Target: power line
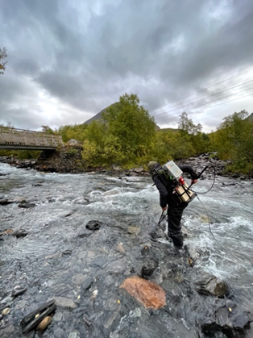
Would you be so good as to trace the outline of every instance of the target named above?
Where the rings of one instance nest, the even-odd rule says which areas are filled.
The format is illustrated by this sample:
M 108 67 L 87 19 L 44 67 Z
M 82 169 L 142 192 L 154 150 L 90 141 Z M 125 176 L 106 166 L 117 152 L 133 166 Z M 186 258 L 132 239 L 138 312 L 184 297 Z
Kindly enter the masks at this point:
M 210 85 L 206 88 L 203 89 L 207 90 L 211 88 L 211 87 L 216 86 L 221 83 L 226 82 L 232 79 L 241 77 L 242 75 L 247 73 L 248 75 L 248 72 L 244 72 L 246 73 L 243 73 L 239 75 L 234 76 L 220 81 L 212 84 L 213 85 Z M 196 93 L 191 93 L 193 94 L 190 94 L 181 98 L 181 100 L 185 99 L 189 97 L 190 97 Z M 166 109 L 167 106 L 172 106 L 169 104 L 166 105 L 160 108 L 162 110 Z M 246 79 L 243 78 L 239 80 L 242 81 L 247 80 L 247 77 Z M 248 66 L 247 66 L 242 69 L 248 68 L 250 67 Z M 178 103 L 174 103 L 174 105 L 178 105 Z
M 231 102 L 244 98 L 251 96 L 252 96 L 253 92 L 250 93 L 246 95 L 242 96 L 241 96 L 237 98 L 234 98 L 234 99 L 223 102 L 213 105 L 212 105 L 208 108 L 212 108 L 215 107 L 219 105 L 225 104 Z M 197 107 L 195 107 L 196 109 L 204 105 L 210 104 L 210 103 L 210 102 L 207 103 Z M 237 94 L 243 93 L 246 91 L 243 91 Z M 215 100 L 211 102 L 211 103 L 213 102 L 215 102 L 219 100 Z
M 251 96 L 252 96 L 253 92 L 252 93 L 242 96 L 238 98 L 233 99 L 228 101 L 223 102 L 213 105 L 212 105 L 208 108 L 211 108 L 224 104 L 238 100 L 244 98 Z M 214 100 L 213 102 L 217 101 L 218 100 Z M 201 107 L 199 106 L 197 107 L 195 108 L 197 108 Z M 205 103 L 208 104 L 210 103 Z
M 236 100 L 240 100 L 239 99 L 247 97 L 252 95 L 253 93 L 253 92 L 244 96 L 242 96 L 238 98 L 233 99 L 225 102 L 222 102 L 218 104 L 210 106 L 210 108 L 220 105 L 231 102 Z
M 233 89 L 238 88 L 245 86 L 245 84 L 252 82 L 253 82 L 253 79 L 252 79 L 248 81 L 247 81 L 242 84 L 231 87 L 227 89 L 211 95 L 204 97 L 201 98 L 194 101 L 190 101 L 184 104 L 182 104 L 178 105 L 171 109 L 170 110 L 155 114 L 157 115 L 155 116 L 163 115 L 161 114 L 167 113 L 180 109 L 180 108 L 185 109 L 186 106 L 198 103 L 198 102 L 201 103 L 204 99 L 205 101 L 212 97 L 214 97 L 221 94 L 229 91 Z M 207 103 L 208 104 L 210 101 L 207 102 Z M 251 88 L 252 87 L 248 88 L 251 89 Z M 229 96 L 231 96 L 230 94 Z
M 223 104 L 227 103 L 247 97 L 252 95 L 253 93 L 249 93 L 251 94 L 248 94 L 244 96 L 227 101 L 223 102 L 220 103 L 215 105 L 211 105 L 210 108 L 213 107 Z M 211 103 L 219 101 L 219 99 L 217 100 L 215 100 L 208 102 L 205 103 L 197 106 L 198 107 L 188 108 L 189 109 L 198 109 L 198 108 L 206 105 L 210 105 Z M 238 93 L 235 95 L 241 94 L 247 91 L 242 91 Z M 165 115 L 166 117 L 168 112 L 163 113 L 164 117 Z M 228 95 L 227 97 L 231 96 L 232 95 Z M 251 88 L 248 89 L 253 89 L 253 87 Z M 162 115 L 158 116 L 161 117 L 162 117 Z M 226 98 L 225 96 L 223 99 Z
M 232 95 L 230 94 L 221 99 L 217 99 L 206 102 L 202 104 L 200 104 L 194 107 L 187 107 L 189 108 L 184 107 L 184 108 L 189 109 L 198 109 L 198 108 L 203 106 L 212 104 L 214 102 L 220 101 L 220 100 L 231 97 Z M 166 112 L 165 112 L 158 114 L 154 115 L 157 117 L 167 117 L 169 112 L 176 111 L 180 110 L 179 109 L 178 107 L 177 109 L 173 109 Z M 252 89 L 252 87 L 250 87 L 245 90 L 243 90 L 233 95 L 237 95 L 242 94 L 246 92 L 250 89 Z M 227 103 L 227 100 L 226 102 L 222 102 L 221 104 Z M 249 96 L 252 94 L 250 93 L 251 94 L 247 95 L 245 96 Z M 232 102 L 234 100 L 233 98 Z M 188 106 L 190 104 L 189 102 Z M 194 101 L 193 103 L 195 103 Z

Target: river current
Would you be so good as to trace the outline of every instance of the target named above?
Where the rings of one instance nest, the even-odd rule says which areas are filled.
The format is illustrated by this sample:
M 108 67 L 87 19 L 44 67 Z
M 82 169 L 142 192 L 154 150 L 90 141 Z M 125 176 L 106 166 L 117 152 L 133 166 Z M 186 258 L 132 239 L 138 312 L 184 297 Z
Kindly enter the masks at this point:
M 205 307 L 209 307 L 216 302 L 213 296 L 211 301 L 196 295 L 194 307 L 184 288 L 174 279 L 169 279 L 165 277 L 166 264 L 177 263 L 179 259 L 168 254 L 171 244 L 165 240 L 152 242 L 149 234 L 157 224 L 161 213 L 158 193 L 149 176 L 123 177 L 92 173 L 69 174 L 46 173 L 14 168 L 4 163 L 0 163 L 0 198 L 15 202 L 0 206 L 0 233 L 11 229 L 27 232 L 26 236 L 17 238 L 10 233 L 2 236 L 0 243 L 0 301 L 1 309 L 10 308 L 10 314 L 1 317 L 0 337 L 23 337 L 19 323 L 22 318 L 41 304 L 56 297 L 72 302 L 58 306 L 52 322 L 42 336 L 59 338 L 106 337 L 114 338 L 121 337 L 141 338 L 166 337 L 200 337 L 199 318 Z M 212 190 L 204 194 L 213 184 L 212 178 L 201 180 L 193 187 L 199 194 L 185 210 L 182 222 L 188 234 L 184 242 L 197 257 L 194 266 L 180 271 L 185 284 L 191 285 L 191 279 L 199 271 L 209 273 L 227 282 L 233 292 L 233 300 L 245 309 L 253 313 L 253 181 L 226 178 L 217 176 Z M 167 301 L 170 311 L 147 309 L 119 287 L 127 277 L 138 273 L 138 267 L 141 262 L 141 249 L 145 246 L 153 247 L 160 262 L 153 280 L 162 286 L 167 294 Z M 86 224 L 92 220 L 100 221 L 102 226 L 88 237 L 81 233 L 87 231 Z M 27 288 L 26 292 L 15 298 L 9 296 L 16 285 Z M 18 203 L 22 200 L 36 205 L 30 208 L 21 208 Z M 226 337 L 225 333 L 218 333 L 214 337 Z M 173 311 L 173 305 L 178 312 Z M 87 320 L 92 324 L 87 326 Z M 176 295 L 179 300 L 175 303 Z

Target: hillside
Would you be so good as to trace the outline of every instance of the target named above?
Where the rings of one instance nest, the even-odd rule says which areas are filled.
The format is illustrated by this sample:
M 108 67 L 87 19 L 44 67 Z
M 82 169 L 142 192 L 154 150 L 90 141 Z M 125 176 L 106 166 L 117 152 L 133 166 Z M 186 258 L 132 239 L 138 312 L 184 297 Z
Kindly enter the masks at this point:
M 245 119 L 248 120 L 251 122 L 253 122 L 253 113 L 252 113 Z
M 114 105 L 117 105 L 118 102 L 117 102 L 115 103 L 114 103 L 111 105 L 105 108 L 98 113 L 88 120 L 83 123 L 86 124 L 90 124 L 92 121 L 103 120 L 102 118 L 102 114 L 110 107 Z M 160 128 L 157 124 L 155 129 L 160 130 Z M 169 127 L 168 129 L 170 129 Z
M 89 124 L 93 121 L 96 121 L 102 119 L 102 114 L 110 107 L 118 103 L 113 103 L 113 104 L 105 108 L 98 113 L 88 120 L 83 123 L 88 124 Z

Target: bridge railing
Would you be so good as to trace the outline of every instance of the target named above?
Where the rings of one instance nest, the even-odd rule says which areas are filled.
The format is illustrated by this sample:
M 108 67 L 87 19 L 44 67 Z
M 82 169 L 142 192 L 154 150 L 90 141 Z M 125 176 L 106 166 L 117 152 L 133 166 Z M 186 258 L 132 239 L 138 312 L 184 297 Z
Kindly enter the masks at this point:
M 7 145 L 15 145 L 34 146 L 55 147 L 55 148 L 63 143 L 60 135 L 48 134 L 41 132 L 32 131 L 21 129 L 12 128 L 4 127 L 0 126 L 0 144 Z

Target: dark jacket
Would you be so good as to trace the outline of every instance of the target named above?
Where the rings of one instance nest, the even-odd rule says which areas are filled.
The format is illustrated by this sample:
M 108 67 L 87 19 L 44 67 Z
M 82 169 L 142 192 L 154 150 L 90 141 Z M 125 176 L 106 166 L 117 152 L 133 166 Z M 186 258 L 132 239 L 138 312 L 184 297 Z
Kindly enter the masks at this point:
M 169 181 L 161 177 L 154 171 L 152 178 L 160 194 L 160 205 L 163 209 L 167 204 L 171 204 L 175 205 L 179 203 L 177 199 L 173 194 L 173 189 L 174 191 L 175 184 L 173 184 L 173 181 Z M 191 167 L 187 165 L 182 165 L 178 167 L 185 173 L 186 172 L 190 174 L 192 180 L 193 179 L 197 179 L 198 177 L 197 175 Z

